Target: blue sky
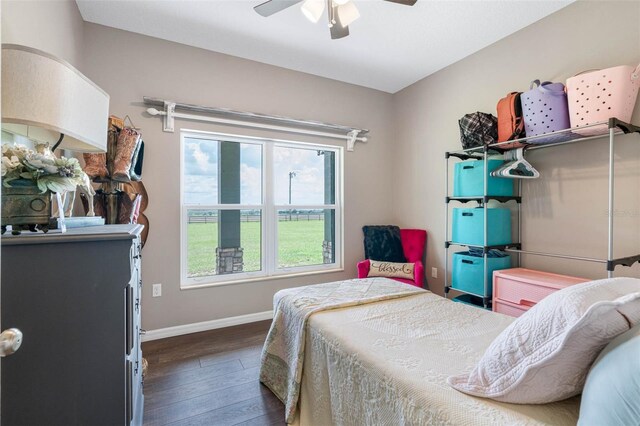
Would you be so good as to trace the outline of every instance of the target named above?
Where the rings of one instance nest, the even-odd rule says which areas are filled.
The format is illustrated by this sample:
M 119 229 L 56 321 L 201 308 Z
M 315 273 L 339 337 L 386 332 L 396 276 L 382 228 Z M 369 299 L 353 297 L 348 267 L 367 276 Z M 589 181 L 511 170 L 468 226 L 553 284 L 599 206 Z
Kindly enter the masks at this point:
M 324 158 L 314 149 L 284 147 L 276 146 L 274 150 L 274 166 L 275 204 L 288 205 L 289 172 L 293 171 L 297 174 L 292 180 L 292 204 L 324 204 Z M 216 204 L 218 200 L 218 141 L 187 138 L 184 145 L 184 174 L 185 202 L 189 204 Z M 261 145 L 241 144 L 241 204 L 261 204 L 262 150 Z

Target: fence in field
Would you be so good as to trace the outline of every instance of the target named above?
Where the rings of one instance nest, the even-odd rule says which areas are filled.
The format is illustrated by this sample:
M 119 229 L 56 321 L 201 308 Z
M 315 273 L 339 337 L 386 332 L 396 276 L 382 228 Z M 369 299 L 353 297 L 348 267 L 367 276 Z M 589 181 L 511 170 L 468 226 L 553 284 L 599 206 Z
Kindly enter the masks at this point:
M 324 214 L 314 213 L 287 213 L 285 214 L 279 214 L 278 220 L 281 222 L 288 221 L 307 221 L 324 220 Z M 189 224 L 196 223 L 218 223 L 218 216 L 189 216 L 188 221 Z M 261 215 L 241 214 L 240 219 L 241 222 L 259 222 L 261 218 Z

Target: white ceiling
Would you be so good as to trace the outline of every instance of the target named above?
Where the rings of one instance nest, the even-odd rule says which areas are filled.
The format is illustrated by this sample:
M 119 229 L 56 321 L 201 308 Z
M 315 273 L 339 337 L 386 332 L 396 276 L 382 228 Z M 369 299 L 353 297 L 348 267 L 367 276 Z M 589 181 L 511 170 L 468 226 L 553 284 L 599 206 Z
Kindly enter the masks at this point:
M 570 4 L 575 0 L 524 1 L 512 0 L 490 1 L 486 0 L 464 1 L 420 0 L 412 7 L 379 0 L 355 0 L 362 16 L 350 26 L 351 35 L 341 40 L 331 40 L 324 19 L 317 24 L 311 23 L 302 15 L 299 4 L 265 19 L 251 9 L 264 0 L 154 0 L 77 0 L 83 20 L 180 43 L 393 93 L 445 67 Z

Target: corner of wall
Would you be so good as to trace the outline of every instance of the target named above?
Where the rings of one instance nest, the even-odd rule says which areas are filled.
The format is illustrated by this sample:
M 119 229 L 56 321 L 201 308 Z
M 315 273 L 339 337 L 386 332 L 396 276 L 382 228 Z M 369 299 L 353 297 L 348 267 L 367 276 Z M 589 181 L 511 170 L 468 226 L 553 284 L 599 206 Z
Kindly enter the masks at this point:
M 84 67 L 83 39 L 84 23 L 77 4 L 74 0 L 62 0 L 58 1 L 36 0 L 27 1 L 19 0 L 3 0 L 1 4 L 1 29 L 2 43 L 10 43 L 24 45 L 39 49 L 65 60 L 81 71 Z

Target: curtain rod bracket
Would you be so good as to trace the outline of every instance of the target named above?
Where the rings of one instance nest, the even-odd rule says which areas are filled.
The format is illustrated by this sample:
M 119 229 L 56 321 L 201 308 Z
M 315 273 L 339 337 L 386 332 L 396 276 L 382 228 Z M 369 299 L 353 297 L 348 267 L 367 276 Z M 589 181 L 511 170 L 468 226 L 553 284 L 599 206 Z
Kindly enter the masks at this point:
M 176 104 L 175 102 L 164 101 L 165 114 L 164 115 L 164 129 L 163 127 L 164 132 L 169 132 L 174 133 L 174 116 Z
M 356 129 L 355 129 L 348 132 L 347 137 L 347 151 L 352 152 L 354 151 L 355 141 L 356 143 L 360 131 Z M 366 138 L 363 138 L 363 142 L 366 142 Z

